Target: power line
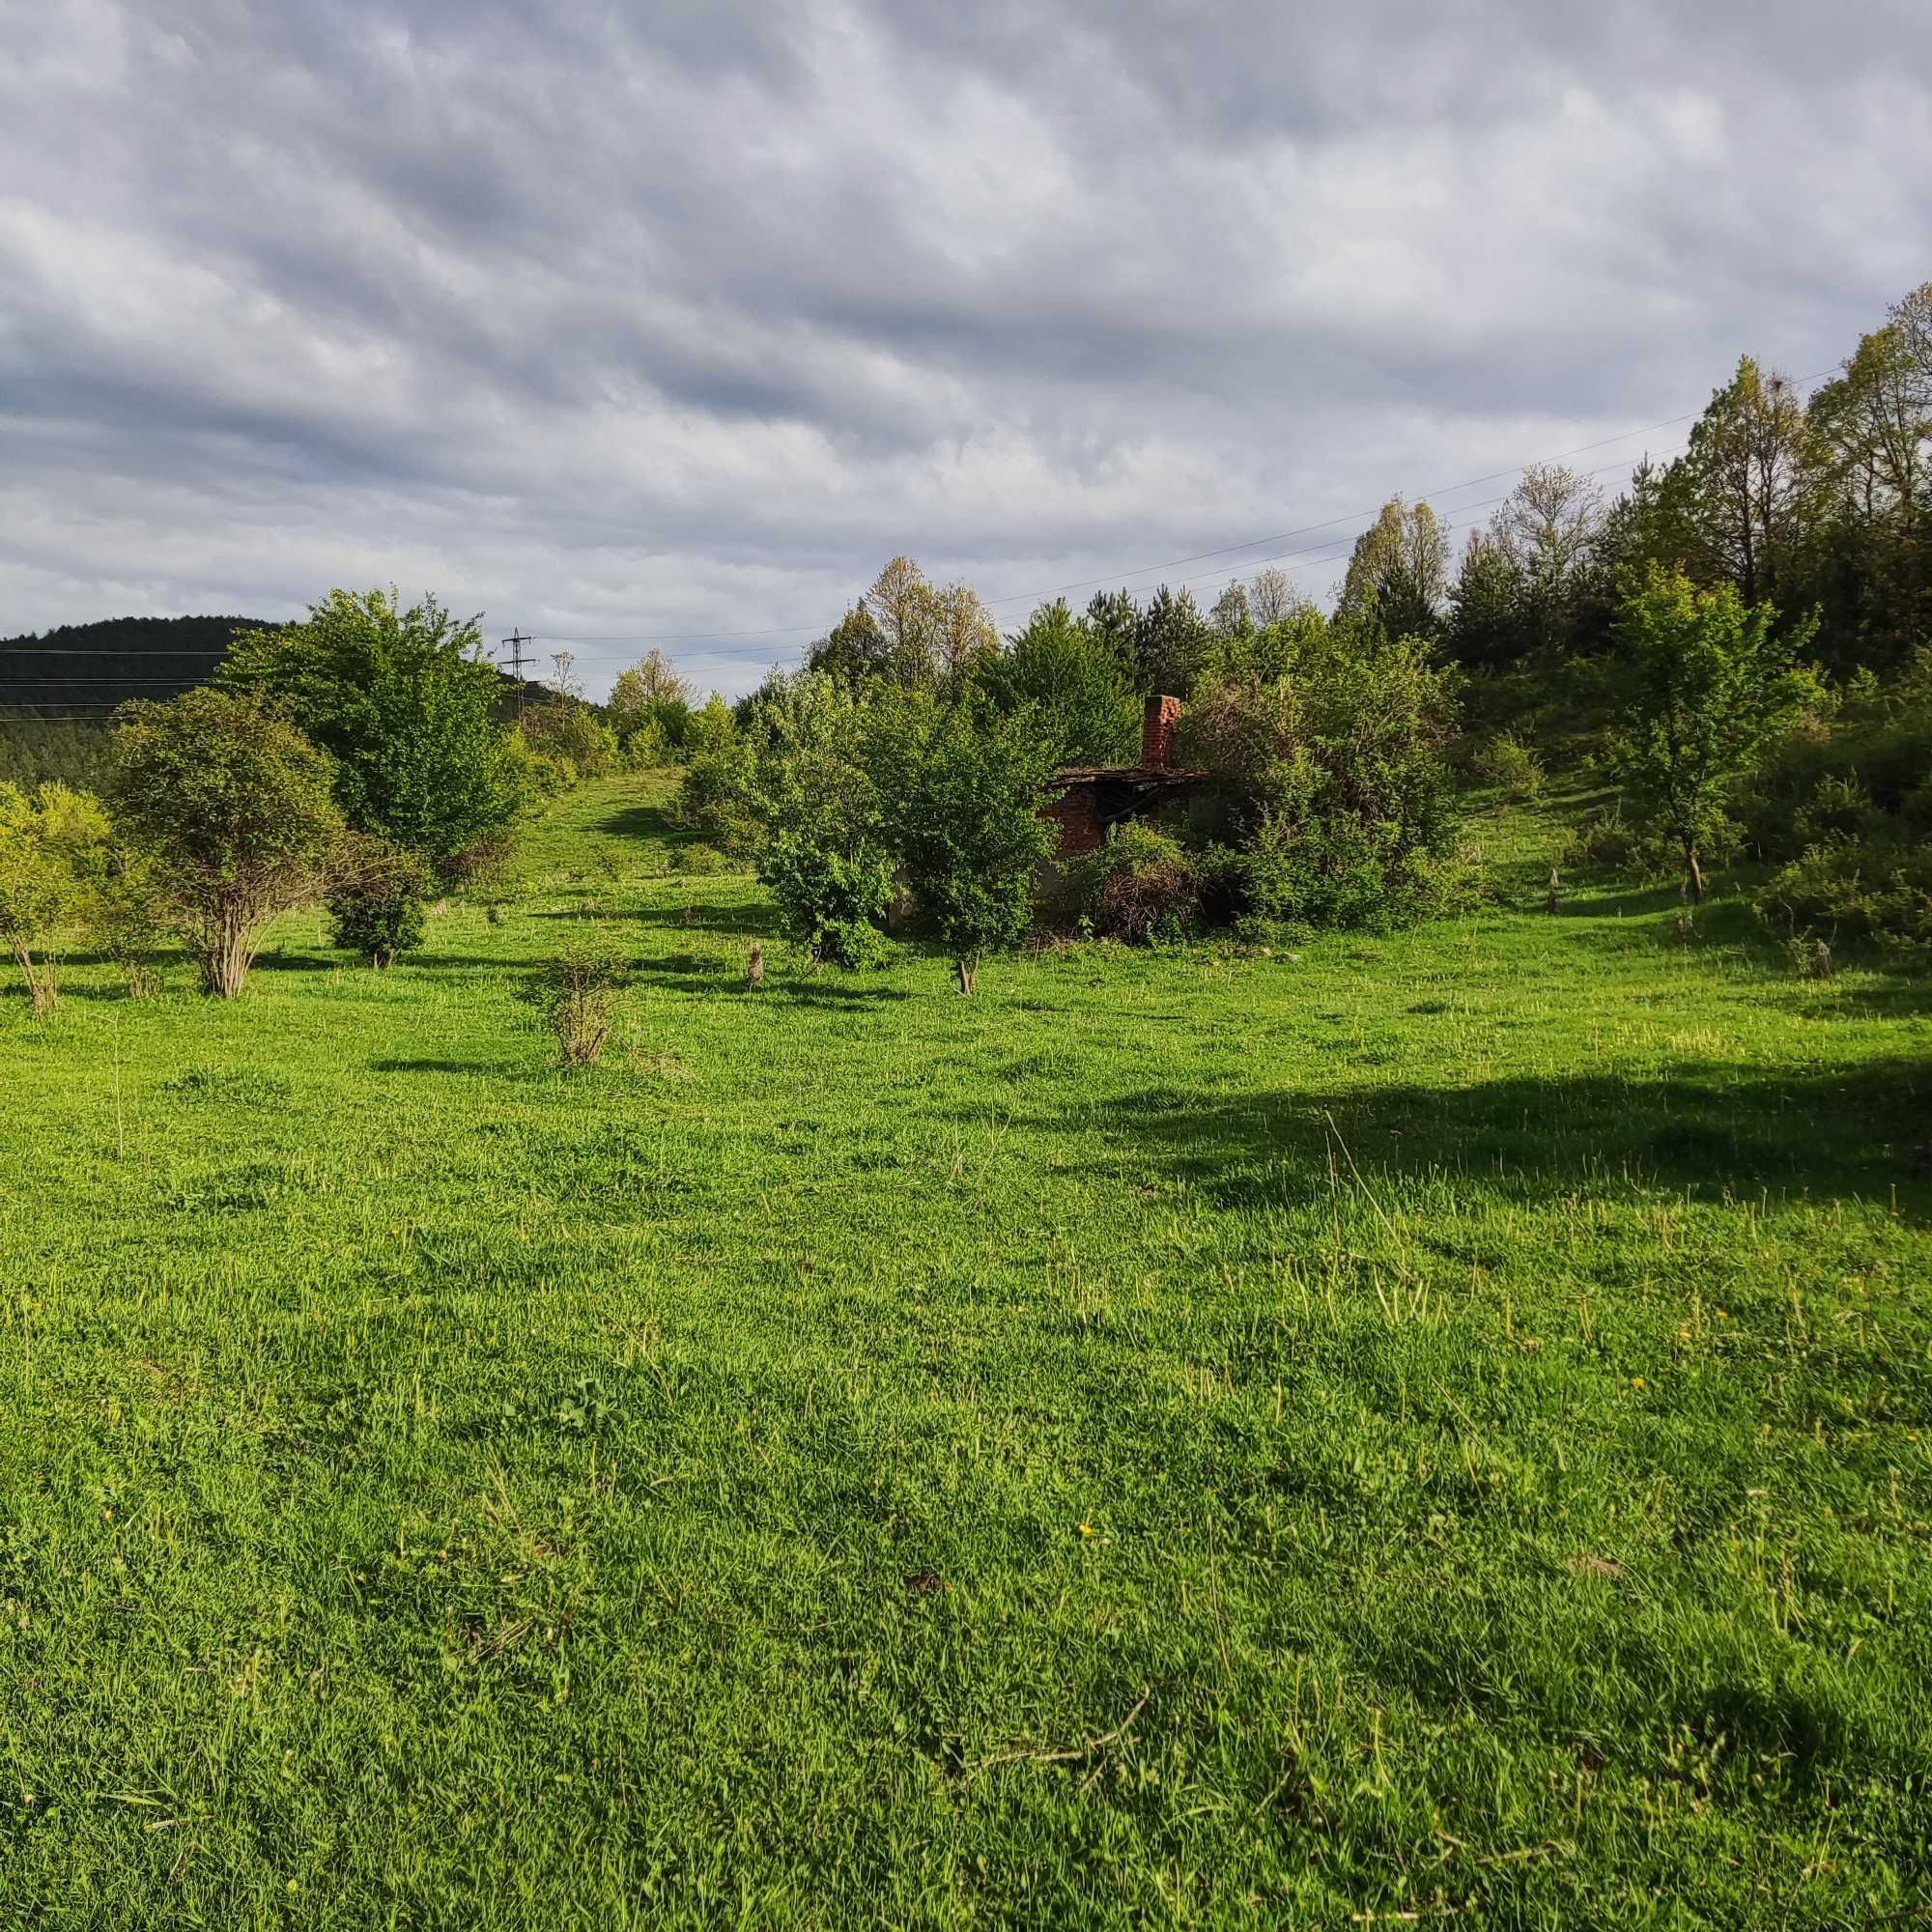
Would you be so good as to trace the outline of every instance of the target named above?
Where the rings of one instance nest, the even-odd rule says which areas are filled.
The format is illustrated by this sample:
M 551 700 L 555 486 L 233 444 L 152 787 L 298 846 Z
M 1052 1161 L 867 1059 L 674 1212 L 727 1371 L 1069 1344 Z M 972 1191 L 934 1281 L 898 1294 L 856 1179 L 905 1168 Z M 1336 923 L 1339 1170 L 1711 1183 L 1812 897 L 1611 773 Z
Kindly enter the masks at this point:
M 655 633 L 582 635 L 513 633 L 500 641 L 512 649 L 508 672 L 518 678 L 520 706 L 525 684 L 524 668 L 535 660 L 525 656 L 524 647 L 536 641 L 595 646 L 651 643 L 710 643 L 721 647 L 698 655 L 710 658 L 770 655 L 774 646 L 736 641 L 821 635 L 827 626 L 807 624 L 759 630 L 696 633 Z M 1123 583 L 1124 580 L 1240 553 L 1379 515 L 1379 505 L 1277 533 L 1036 591 L 1007 593 L 981 601 L 991 608 L 1025 601 L 1043 602 L 1072 591 Z M 1692 411 L 1549 455 L 1414 494 L 1414 500 L 1426 501 L 1634 438 L 1694 419 L 1701 412 Z M 0 646 L 6 654 L 20 657 L 78 656 L 96 658 L 208 658 L 219 663 L 226 656 L 226 647 L 95 648 L 29 644 Z M 1298 569 L 1336 559 L 1319 554 L 1351 544 L 1359 532 L 1350 531 L 1294 550 L 1241 560 L 1244 567 L 1258 568 L 1300 558 L 1290 567 Z M 1793 387 L 1809 386 L 1837 372 L 1836 365 L 1796 381 Z M 1487 507 L 1506 499 L 1497 496 L 1478 503 L 1448 506 L 1453 513 Z M 1583 473 L 1594 476 L 1625 467 L 1621 458 Z M 1180 581 L 1183 584 L 1220 578 L 1217 570 Z M 119 683 L 115 679 L 74 680 L 61 683 Z M 804 644 L 777 646 L 780 650 L 800 651 Z M 158 684 L 174 680 L 153 679 L 144 682 Z M 1448 529 L 1467 526 L 1449 523 Z

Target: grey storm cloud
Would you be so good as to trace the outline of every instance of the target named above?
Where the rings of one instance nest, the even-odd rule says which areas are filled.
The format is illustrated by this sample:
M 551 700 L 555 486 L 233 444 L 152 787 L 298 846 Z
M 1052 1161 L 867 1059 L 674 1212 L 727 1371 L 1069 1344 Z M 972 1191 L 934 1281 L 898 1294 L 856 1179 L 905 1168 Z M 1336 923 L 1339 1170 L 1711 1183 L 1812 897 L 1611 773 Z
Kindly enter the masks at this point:
M 394 582 L 548 635 L 770 634 L 682 648 L 697 676 L 735 690 L 830 618 L 899 550 L 1023 612 L 1030 592 L 1351 516 L 1382 499 L 1581 445 L 1694 408 L 1747 349 L 1802 377 L 1833 365 L 1932 264 L 1932 10 L 1882 0 L 1572 8 L 1492 0 L 1042 8 L 1015 0 L 832 5 L 157 0 L 0 0 L 0 633 L 139 610 L 292 612 L 333 583 Z M 1319 592 L 1341 562 L 1304 544 L 1296 572 Z M 616 641 L 582 650 L 596 682 L 631 653 Z M 1209 592 L 1242 558 L 1179 568 Z

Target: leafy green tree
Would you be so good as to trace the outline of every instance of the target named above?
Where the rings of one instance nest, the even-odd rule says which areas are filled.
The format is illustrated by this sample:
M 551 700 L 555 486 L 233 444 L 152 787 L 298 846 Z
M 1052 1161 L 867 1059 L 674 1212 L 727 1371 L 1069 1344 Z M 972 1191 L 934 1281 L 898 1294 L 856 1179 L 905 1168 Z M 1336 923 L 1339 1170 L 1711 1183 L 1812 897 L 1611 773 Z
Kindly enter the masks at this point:
M 1038 813 L 1039 788 L 1050 769 L 1044 747 L 1022 720 L 976 717 L 970 707 L 914 700 L 884 708 L 875 716 L 868 762 L 889 834 L 921 908 L 954 959 L 960 994 L 973 994 L 982 954 L 1016 945 L 1031 923 L 1033 875 L 1050 847 L 1050 831 Z
M 1906 658 L 1932 622 L 1932 284 L 1894 306 L 1887 325 L 1863 337 L 1840 376 L 1814 392 L 1807 409 L 1808 457 L 1823 516 L 1809 547 L 1806 589 L 1822 603 L 1830 657 L 1838 667 L 1889 668 Z
M 863 600 L 846 612 L 825 637 L 811 646 L 807 654 L 806 669 L 830 676 L 845 691 L 855 693 L 886 670 L 889 660 L 887 639 Z
M 1726 822 L 1725 806 L 1731 794 L 1799 714 L 1816 684 L 1793 664 L 1815 631 L 1816 618 L 1806 618 L 1781 635 L 1773 632 L 1777 612 L 1768 603 L 1747 608 L 1739 587 L 1728 582 L 1701 590 L 1683 573 L 1655 566 L 1626 592 L 1619 629 L 1632 672 L 1632 698 L 1623 726 L 1608 744 L 1608 761 L 1637 814 L 1681 849 L 1690 895 L 1701 901 L 1706 892 L 1699 852 Z
M 1450 612 L 1445 635 L 1446 654 L 1457 663 L 1472 667 L 1508 665 L 1520 658 L 1529 645 L 1529 589 L 1518 561 L 1495 535 L 1479 529 L 1471 531 L 1450 597 Z
M 1296 590 L 1288 573 L 1279 567 L 1270 565 L 1255 573 L 1247 584 L 1248 605 L 1255 629 L 1264 630 L 1293 617 L 1308 602 Z
M 337 588 L 297 624 L 239 635 L 222 672 L 228 687 L 260 694 L 335 761 L 336 799 L 350 826 L 421 854 L 439 868 L 509 825 L 524 804 L 514 753 L 492 715 L 500 677 L 486 660 L 477 623 L 457 624 L 432 596 L 406 610 L 393 590 L 355 594 Z
M 1183 763 L 1215 774 L 1229 818 L 1226 830 L 1241 852 L 1248 903 L 1260 917 L 1319 926 L 1387 925 L 1414 919 L 1437 905 L 1455 821 L 1444 746 L 1457 718 L 1449 672 L 1431 667 L 1428 646 L 1416 638 L 1388 640 L 1372 625 L 1325 622 L 1316 613 L 1258 637 L 1253 654 L 1208 675 L 1179 724 L 1178 749 Z
M 1177 593 L 1162 584 L 1140 611 L 1136 629 L 1137 687 L 1143 696 L 1171 695 L 1183 699 L 1191 694 L 1198 674 L 1211 653 L 1215 636 L 1201 612 L 1191 592 L 1184 587 Z
M 327 891 L 346 827 L 334 795 L 334 762 L 288 722 L 241 693 L 202 687 L 165 703 L 138 702 L 123 707 L 115 739 L 111 800 L 117 824 L 151 860 L 171 922 L 197 959 L 205 990 L 227 998 L 241 993 L 265 926 L 281 914 L 316 903 Z
M 864 763 L 866 715 L 828 675 L 808 673 L 772 697 L 759 715 L 759 752 L 751 789 L 766 832 L 758 865 L 760 880 L 771 890 L 782 928 L 816 966 L 828 960 L 853 968 L 874 956 L 893 892 L 893 866 L 876 790 Z
M 1000 653 L 1001 636 L 987 608 L 970 585 L 952 584 L 937 593 L 938 648 L 943 686 L 950 694 L 959 691 L 978 664 Z
M 1802 537 L 1817 508 L 1809 497 L 1805 409 L 1786 378 L 1765 374 L 1753 357 L 1744 356 L 1730 384 L 1719 390 L 1691 432 L 1689 450 L 1666 471 L 1666 485 L 1689 542 L 1684 565 L 1700 582 L 1731 581 L 1747 605 L 1776 594 L 1795 565 Z
M 1108 653 L 1130 690 L 1140 689 L 1140 611 L 1131 594 L 1124 588 L 1110 592 L 1095 592 L 1084 613 L 1090 632 Z
M 623 751 L 638 764 L 635 747 L 641 734 L 655 733 L 649 744 L 653 753 L 668 753 L 682 746 L 693 695 L 692 688 L 660 650 L 653 649 L 617 676 L 606 711 Z
M 0 931 L 21 970 L 34 1014 L 44 1015 L 57 1003 L 62 942 L 92 912 L 106 867 L 110 826 L 99 800 L 50 781 L 30 794 L 11 782 L 0 782 Z
M 687 725 L 688 761 L 674 811 L 677 822 L 722 851 L 743 853 L 755 850 L 761 837 L 752 788 L 754 754 L 731 709 L 715 692 L 705 706 L 692 713 Z
M 1385 504 L 1376 523 L 1355 541 L 1338 603 L 1337 616 L 1346 622 L 1376 621 L 1389 638 L 1435 636 L 1447 594 L 1448 534 L 1427 502 L 1408 507 L 1398 496 Z
M 982 659 L 975 670 L 974 685 L 1002 715 L 1011 716 L 1030 709 L 1052 762 L 1057 765 L 1120 763 L 1133 757 L 1139 731 L 1139 706 L 1115 653 L 1087 620 L 1074 616 L 1063 600 L 1037 608 L 1024 630 L 1012 636 L 1005 652 Z
M 1208 613 L 1209 625 L 1217 637 L 1224 639 L 1242 636 L 1255 628 L 1255 622 L 1246 586 L 1237 580 L 1226 585 Z

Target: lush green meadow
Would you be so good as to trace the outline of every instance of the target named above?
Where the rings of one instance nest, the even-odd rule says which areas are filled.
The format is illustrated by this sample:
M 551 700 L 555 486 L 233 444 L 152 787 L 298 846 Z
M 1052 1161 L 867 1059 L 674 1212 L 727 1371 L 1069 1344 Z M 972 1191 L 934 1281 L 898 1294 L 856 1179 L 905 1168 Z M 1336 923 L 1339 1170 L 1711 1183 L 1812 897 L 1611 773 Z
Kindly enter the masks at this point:
M 0 1925 L 70 1926 L 1165 1923 L 1867 1926 L 1923 1920 L 1932 1898 L 1932 990 L 1862 969 L 1806 980 L 1726 902 L 1676 938 L 1676 897 L 1601 886 L 1539 909 L 1548 828 L 1518 811 L 1487 824 L 1506 905 L 1390 938 L 1328 937 L 1293 951 L 1065 949 L 987 963 L 974 1000 L 913 948 L 877 973 L 810 975 L 779 946 L 750 880 L 681 873 L 649 781 L 578 791 L 525 848 L 504 906 L 450 905 L 416 960 L 383 975 L 340 962 L 315 916 L 288 921 L 242 1001 L 123 998 L 107 968 L 72 967 L 49 1022 L 0 1000 Z M 604 1065 L 565 1076 L 516 996 L 526 970 L 587 919 L 622 939 L 638 970 Z M 744 986 L 747 945 L 764 935 L 768 982 Z

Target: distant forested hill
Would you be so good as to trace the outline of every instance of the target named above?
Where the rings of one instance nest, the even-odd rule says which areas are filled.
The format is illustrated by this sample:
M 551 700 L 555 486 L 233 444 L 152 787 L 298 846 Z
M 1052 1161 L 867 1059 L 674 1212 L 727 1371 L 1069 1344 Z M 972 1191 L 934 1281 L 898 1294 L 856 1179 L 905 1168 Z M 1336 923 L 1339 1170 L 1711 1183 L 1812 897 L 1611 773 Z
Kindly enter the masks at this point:
M 211 678 L 237 631 L 256 626 L 260 620 L 236 616 L 131 617 L 69 626 L 0 639 L 0 716 L 84 722 L 106 718 L 117 704 L 135 697 L 165 698 Z
M 119 704 L 135 697 L 166 698 L 212 678 L 237 631 L 256 627 L 261 620 L 233 616 L 130 616 L 0 639 L 0 779 L 30 783 L 48 778 L 84 785 L 97 781 L 109 737 L 103 728 Z

